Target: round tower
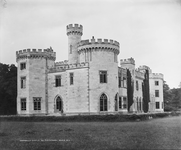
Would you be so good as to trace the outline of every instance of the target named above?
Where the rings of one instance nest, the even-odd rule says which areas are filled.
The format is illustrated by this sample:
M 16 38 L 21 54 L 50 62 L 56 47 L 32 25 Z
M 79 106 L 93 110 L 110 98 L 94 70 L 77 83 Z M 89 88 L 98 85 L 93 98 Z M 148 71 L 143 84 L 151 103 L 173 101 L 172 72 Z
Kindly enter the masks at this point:
M 79 59 L 77 47 L 77 43 L 81 41 L 81 37 L 83 33 L 83 27 L 82 25 L 74 24 L 75 25 L 70 24 L 68 25 L 67 26 L 68 45 L 68 63 L 70 64 L 74 64 L 79 62 Z
M 90 40 L 83 40 L 78 43 L 78 48 L 80 63 L 89 62 L 89 87 L 90 107 L 90 111 L 98 113 L 96 112 L 102 113 L 107 112 L 111 112 L 115 111 L 115 97 L 117 96 L 118 90 L 118 66 L 117 57 L 119 53 L 119 42 L 113 40 L 103 39 L 94 39 L 94 37 Z M 103 96 L 107 100 L 104 104 L 104 109 L 102 106 L 102 102 L 101 100 Z
M 53 52 L 52 48 L 42 50 L 42 49 L 35 50 L 37 49 L 27 49 L 21 50 L 16 52 L 16 60 L 18 65 L 17 84 L 18 93 L 17 94 L 17 110 L 18 114 L 47 114 L 48 112 L 48 68 L 53 67 L 56 56 L 55 52 Z

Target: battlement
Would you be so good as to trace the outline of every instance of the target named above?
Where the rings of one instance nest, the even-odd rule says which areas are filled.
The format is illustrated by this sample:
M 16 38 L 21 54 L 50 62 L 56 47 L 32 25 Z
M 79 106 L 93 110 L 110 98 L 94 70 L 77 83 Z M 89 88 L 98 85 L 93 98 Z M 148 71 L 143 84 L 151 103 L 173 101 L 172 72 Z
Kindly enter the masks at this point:
M 49 73 L 59 72 L 71 69 L 78 69 L 85 68 L 89 67 L 89 63 L 87 62 L 82 62 L 84 63 L 70 64 L 66 64 L 62 66 L 55 66 L 54 68 L 50 68 Z
M 99 49 L 112 50 L 116 52 L 118 55 L 119 53 L 119 42 L 115 41 L 110 39 L 111 40 L 105 39 L 94 39 L 94 36 L 93 38 L 89 40 L 90 39 L 85 40 L 81 40 L 78 44 L 78 52 L 79 52 L 89 49 L 96 49 L 94 50 Z
M 92 38 L 91 40 L 87 39 L 89 40 L 81 40 L 78 44 L 78 46 L 82 46 L 92 44 L 107 44 L 114 45 L 119 47 L 119 42 L 115 41 L 111 39 L 110 40 L 106 39 L 96 39 Z
M 125 59 L 121 59 L 120 61 L 121 65 L 124 64 L 131 64 L 135 65 L 135 60 L 131 57 L 132 58 Z
M 78 24 L 74 24 L 73 26 L 73 24 L 69 24 L 69 26 L 68 24 L 66 28 L 67 30 L 67 35 L 73 34 L 77 34 L 82 36 L 83 32 L 83 26 Z
M 16 52 L 16 57 L 17 61 L 20 59 L 28 58 L 32 58 L 37 57 L 35 58 L 40 57 L 46 57 L 50 59 L 55 60 L 56 58 L 56 51 L 55 53 L 51 47 L 49 48 L 41 50 L 43 49 L 25 49 L 17 51 Z
M 149 73 L 152 73 L 152 71 L 148 66 L 144 65 L 138 67 L 138 71 L 144 72 L 145 70 L 149 70 Z
M 164 77 L 162 73 L 152 73 L 148 76 L 151 78 L 158 79 L 163 79 Z
M 138 69 L 135 69 L 135 77 L 137 78 L 144 79 L 144 73 L 139 71 Z
M 60 66 L 67 65 L 68 64 L 68 60 L 63 60 L 65 61 L 56 62 L 55 64 L 56 66 Z

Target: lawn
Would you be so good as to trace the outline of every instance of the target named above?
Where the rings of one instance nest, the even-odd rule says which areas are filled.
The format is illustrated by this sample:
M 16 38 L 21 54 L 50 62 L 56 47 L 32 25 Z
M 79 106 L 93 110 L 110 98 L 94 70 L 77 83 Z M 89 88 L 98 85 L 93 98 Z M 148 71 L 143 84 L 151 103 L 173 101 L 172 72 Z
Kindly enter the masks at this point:
M 94 149 L 94 150 L 101 149 L 107 150 L 114 149 L 181 149 L 181 116 L 177 116 L 173 117 L 170 117 L 154 119 L 144 121 L 126 122 L 29 122 L 7 121 L 0 121 L 0 150 L 54 150 L 52 149 L 60 150 L 65 149 L 69 150 L 74 149 L 78 150 L 85 149 L 85 150 Z

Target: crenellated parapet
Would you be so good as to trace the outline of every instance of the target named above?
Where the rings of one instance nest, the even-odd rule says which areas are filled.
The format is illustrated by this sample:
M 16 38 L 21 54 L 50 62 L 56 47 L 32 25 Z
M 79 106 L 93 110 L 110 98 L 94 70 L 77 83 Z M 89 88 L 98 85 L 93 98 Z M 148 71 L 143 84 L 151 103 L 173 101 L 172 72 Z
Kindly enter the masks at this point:
M 58 65 L 54 67 L 49 69 L 49 73 L 61 72 L 64 71 L 72 69 L 76 69 L 87 68 L 89 67 L 89 63 L 87 62 L 82 62 L 84 63 L 70 64 L 66 64 L 62 66 L 58 66 Z
M 68 36 L 72 34 L 75 35 L 73 34 L 81 35 L 82 37 L 83 31 L 83 26 L 78 24 L 73 24 L 75 25 L 72 24 L 68 24 L 70 25 L 67 25 L 66 29 L 67 27 L 67 34 Z
M 34 59 L 39 58 L 47 58 L 47 59 L 55 61 L 56 57 L 56 51 L 55 53 L 51 47 L 43 50 L 41 49 L 27 49 L 16 51 L 16 61 L 18 61 L 20 59 L 32 59 L 36 58 Z
M 117 54 L 119 54 L 119 42 L 113 40 L 103 39 L 96 39 L 92 38 L 91 40 L 81 40 L 78 44 L 78 52 L 81 53 L 82 51 L 89 50 L 102 50 L 113 51 Z
M 63 60 L 65 61 L 56 62 L 55 65 L 58 66 L 63 66 L 68 64 L 68 60 Z
M 164 77 L 162 73 L 151 73 L 150 75 L 149 73 L 149 78 L 156 79 L 162 79 L 163 81 Z
M 148 70 L 150 74 L 151 72 L 152 74 L 152 71 L 148 66 L 144 65 L 140 66 L 138 68 L 139 71 L 144 72 L 146 71 L 144 70 Z
M 144 73 L 139 71 L 139 69 L 135 69 L 135 77 L 140 79 L 144 79 Z
M 131 57 L 132 58 L 125 59 L 121 59 L 120 62 L 121 66 L 123 64 L 131 64 L 135 65 L 135 60 Z

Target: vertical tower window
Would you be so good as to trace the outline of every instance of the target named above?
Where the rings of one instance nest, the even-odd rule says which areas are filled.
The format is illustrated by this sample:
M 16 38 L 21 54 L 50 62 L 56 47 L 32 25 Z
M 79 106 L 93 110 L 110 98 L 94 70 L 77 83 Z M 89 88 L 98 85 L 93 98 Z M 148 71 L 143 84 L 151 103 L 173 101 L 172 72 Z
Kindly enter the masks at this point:
M 118 85 L 120 89 L 121 86 L 121 76 L 119 76 L 118 79 Z
M 126 77 L 123 77 L 123 87 L 126 88 L 127 86 L 127 82 L 126 84 L 127 80 L 126 82 Z
M 62 86 L 61 85 L 61 76 L 59 75 L 60 76 L 56 76 L 55 79 L 56 87 Z
M 34 110 L 41 110 L 41 97 L 33 97 L 34 105 Z
M 26 63 L 20 63 L 20 70 L 22 70 L 26 69 Z
M 100 71 L 100 83 L 107 83 L 107 71 Z
M 72 45 L 70 45 L 70 54 L 72 54 Z
M 136 81 L 136 88 L 137 92 L 139 89 L 139 85 L 137 79 Z
M 74 81 L 74 74 L 72 73 L 70 73 L 70 85 L 73 85 Z
M 159 90 L 155 90 L 155 97 L 159 97 Z
M 159 85 L 159 81 L 155 81 L 155 85 L 158 86 Z
M 100 98 L 100 111 L 107 111 L 107 96 L 104 94 L 102 94 Z
M 21 98 L 21 110 L 26 110 L 26 98 Z
M 26 77 L 21 77 L 21 89 L 27 88 L 26 87 Z

